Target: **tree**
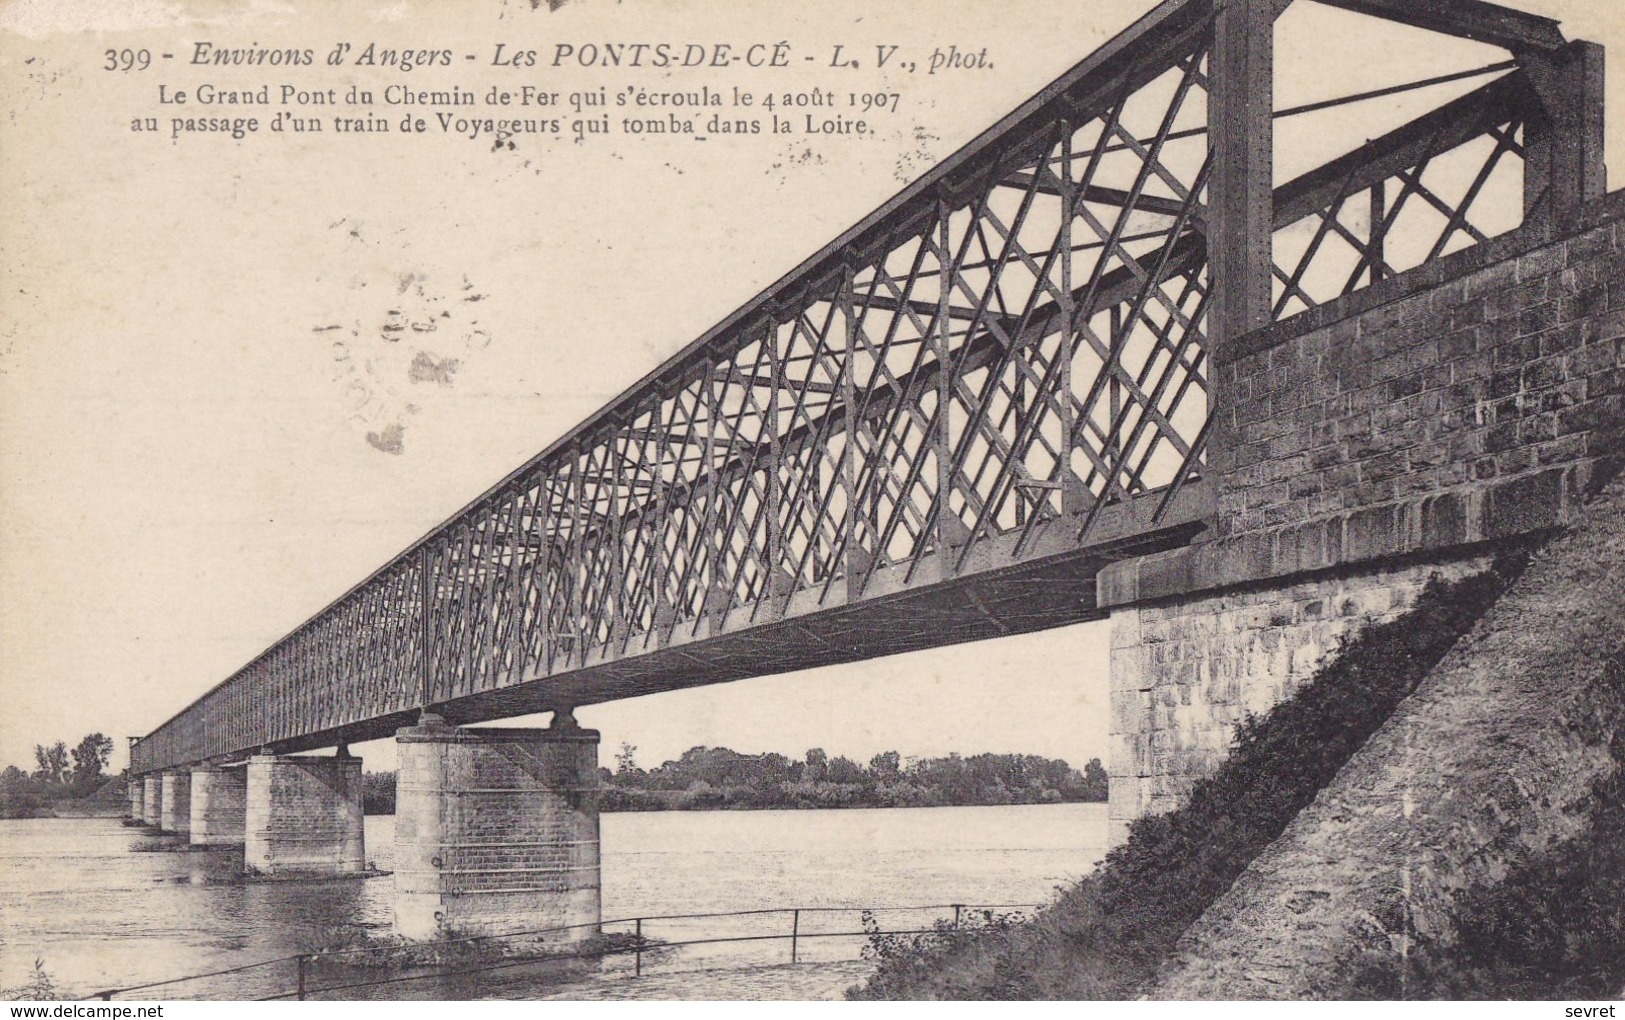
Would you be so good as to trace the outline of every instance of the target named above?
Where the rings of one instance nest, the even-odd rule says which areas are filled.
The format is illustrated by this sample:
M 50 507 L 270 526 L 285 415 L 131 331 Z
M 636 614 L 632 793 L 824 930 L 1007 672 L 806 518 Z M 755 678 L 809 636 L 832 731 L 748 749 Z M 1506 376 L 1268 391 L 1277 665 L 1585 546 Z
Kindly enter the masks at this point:
M 805 767 L 802 775 L 804 780 L 811 781 L 824 781 L 827 768 L 828 758 L 827 753 L 821 748 L 814 748 L 807 751 L 805 757 Z
M 396 810 L 397 771 L 369 772 L 363 773 L 362 785 L 363 813 L 369 815 L 393 815 Z
M 16 766 L 7 766 L 0 774 L 0 818 L 25 818 L 37 816 L 44 801 L 38 789 L 38 782 Z
M 615 757 L 617 773 L 635 773 L 641 771 L 636 763 L 635 756 L 637 749 L 635 745 L 623 741 L 620 746 L 620 750 Z
M 1109 776 L 1098 757 L 1089 761 L 1085 766 L 1083 772 L 1085 783 L 1085 800 L 1102 802 L 1109 800 Z
M 113 740 L 99 732 L 86 735 L 71 752 L 74 763 L 73 768 L 73 783 L 78 789 L 87 790 L 96 784 L 102 776 L 114 747 Z
M 69 753 L 63 741 L 57 741 L 54 745 L 48 747 L 36 744 L 35 753 L 38 768 L 34 776 L 41 781 L 54 784 L 65 785 L 69 774 Z
M 895 781 L 901 775 L 901 761 L 899 753 L 895 751 L 889 751 L 874 755 L 870 763 L 870 770 L 878 780 L 885 782 Z
M 839 784 L 854 784 L 862 782 L 866 776 L 859 764 L 844 756 L 838 756 L 828 762 L 826 774 L 828 781 Z

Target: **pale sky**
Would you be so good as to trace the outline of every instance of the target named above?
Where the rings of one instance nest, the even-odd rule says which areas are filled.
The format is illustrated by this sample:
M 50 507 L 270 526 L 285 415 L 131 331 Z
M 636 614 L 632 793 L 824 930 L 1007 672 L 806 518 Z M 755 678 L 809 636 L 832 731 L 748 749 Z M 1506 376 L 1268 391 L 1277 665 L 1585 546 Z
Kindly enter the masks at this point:
M 523 2 L 387 4 L 261 3 L 225 17 L 226 4 L 0 4 L 0 189 L 8 212 L 0 226 L 0 441 L 0 763 L 30 764 L 32 744 L 102 731 L 117 739 L 151 730 L 1150 8 L 1146 0 L 1031 0 L 999 7 L 962 0 L 883 4 L 855 0 L 789 5 L 580 0 L 552 13 Z M 282 81 L 268 70 L 192 70 L 180 61 L 142 73 L 100 70 L 108 47 L 186 55 L 202 39 L 220 46 L 309 46 L 322 55 L 339 39 L 489 53 L 497 42 L 546 48 L 563 39 L 790 41 L 798 55 L 896 45 L 922 62 L 934 47 L 987 48 L 994 69 L 932 76 L 870 71 L 842 79 L 826 68 L 727 72 L 743 88 L 896 88 L 903 103 L 869 140 L 754 137 L 519 139 L 514 151 L 454 138 L 296 136 L 151 138 L 128 130 L 134 115 L 167 117 L 155 89 Z M 1024 751 L 1083 761 L 1106 753 L 1105 626 L 1092 626 L 583 708 L 580 721 L 604 731 L 604 763 L 624 740 L 651 766 L 697 743 L 799 755 L 812 745 L 865 760 L 875 752 Z M 1279 107 L 1503 60 L 1500 52 L 1298 2 L 1278 26 Z M 1472 83 L 1338 111 L 1335 132 L 1298 121 L 1280 127 L 1279 171 L 1292 175 L 1471 87 Z M 401 78 L 417 88 L 532 84 L 568 95 L 602 85 L 692 89 L 717 77 L 662 78 L 649 72 L 492 68 L 480 63 Z M 1625 47 L 1625 18 L 1611 1 L 1518 0 L 1522 8 L 1565 18 L 1568 34 Z M 438 330 L 385 344 L 384 326 L 433 322 Z M 1610 152 L 1617 167 L 1621 90 L 1611 86 Z M 388 748 L 360 747 L 376 768 L 392 764 Z

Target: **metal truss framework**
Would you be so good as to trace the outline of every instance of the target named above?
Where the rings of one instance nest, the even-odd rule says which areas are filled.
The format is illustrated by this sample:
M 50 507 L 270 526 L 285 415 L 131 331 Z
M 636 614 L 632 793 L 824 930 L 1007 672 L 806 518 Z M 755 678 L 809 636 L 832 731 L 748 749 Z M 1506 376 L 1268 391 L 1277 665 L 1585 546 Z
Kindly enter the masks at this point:
M 1596 48 L 1564 42 L 1552 22 L 1465 0 L 1413 5 L 1396 0 L 1322 0 L 1328 4 L 1502 45 L 1515 56 L 1489 84 L 1278 188 L 1270 178 L 1270 124 L 1297 111 L 1273 110 L 1269 24 L 1286 1 L 1168 0 L 1080 65 L 131 749 L 133 773 L 271 747 L 288 750 L 385 735 L 427 706 L 466 722 L 1088 619 L 1094 570 L 1111 557 L 1186 539 L 1204 514 L 1201 474 L 1216 402 L 1206 367 L 1218 343 L 1486 239 L 1474 203 L 1522 163 L 1525 216 L 1551 215 L 1599 186 L 1600 119 L 1580 113 L 1601 87 Z

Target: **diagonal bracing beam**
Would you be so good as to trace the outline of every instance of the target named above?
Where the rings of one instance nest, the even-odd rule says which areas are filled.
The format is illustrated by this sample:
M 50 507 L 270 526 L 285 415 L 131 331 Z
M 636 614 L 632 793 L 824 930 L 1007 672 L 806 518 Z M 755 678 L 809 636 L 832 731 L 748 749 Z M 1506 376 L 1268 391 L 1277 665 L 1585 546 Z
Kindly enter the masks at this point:
M 1555 20 L 1479 0 L 1315 0 L 1322 4 L 1419 28 L 1497 46 L 1516 53 L 1526 51 L 1551 52 L 1563 47 L 1566 41 Z

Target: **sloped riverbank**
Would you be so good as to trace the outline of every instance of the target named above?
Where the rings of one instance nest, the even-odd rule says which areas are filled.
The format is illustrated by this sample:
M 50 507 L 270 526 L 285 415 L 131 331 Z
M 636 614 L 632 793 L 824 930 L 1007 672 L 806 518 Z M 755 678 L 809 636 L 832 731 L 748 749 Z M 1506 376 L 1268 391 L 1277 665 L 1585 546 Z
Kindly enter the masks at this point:
M 1625 977 L 1625 755 L 1625 484 L 1616 483 L 1591 503 L 1575 527 L 1532 556 L 1509 552 L 1489 574 L 1429 589 L 1406 617 L 1365 630 L 1291 699 L 1240 729 L 1232 756 L 1175 812 L 1137 822 L 1100 871 L 1065 890 L 1033 922 L 927 936 L 894 944 L 855 998 L 1092 998 L 1537 997 L 1618 994 Z

